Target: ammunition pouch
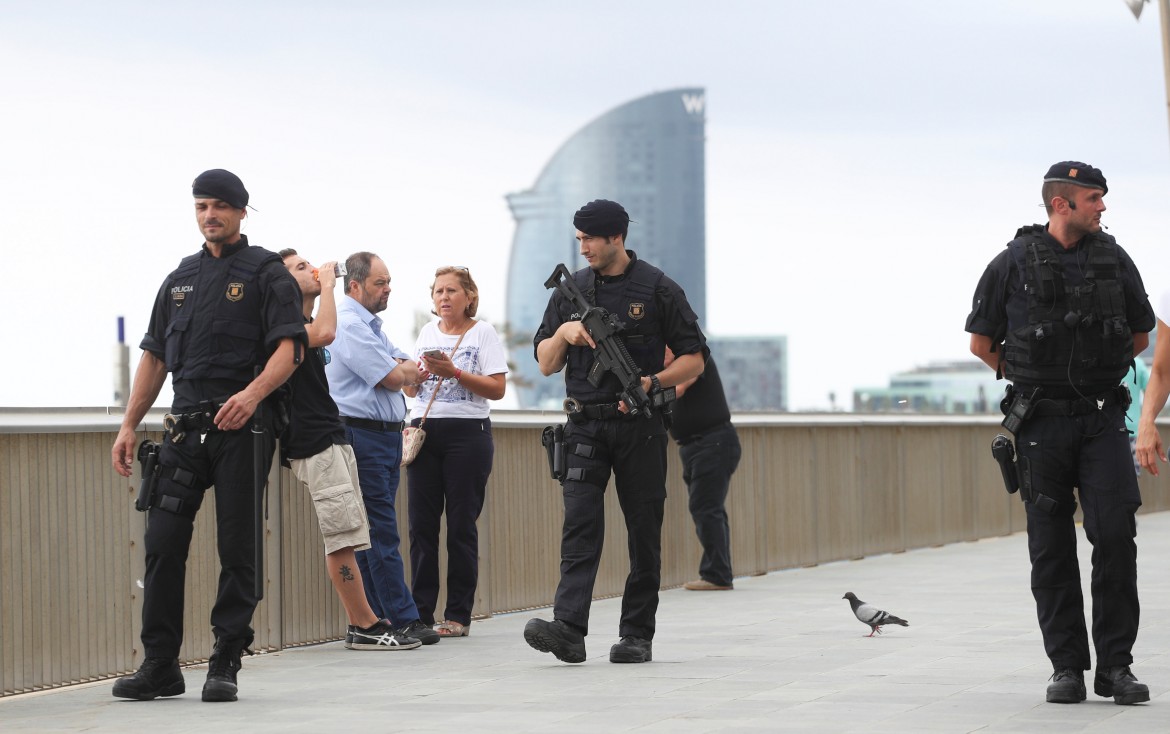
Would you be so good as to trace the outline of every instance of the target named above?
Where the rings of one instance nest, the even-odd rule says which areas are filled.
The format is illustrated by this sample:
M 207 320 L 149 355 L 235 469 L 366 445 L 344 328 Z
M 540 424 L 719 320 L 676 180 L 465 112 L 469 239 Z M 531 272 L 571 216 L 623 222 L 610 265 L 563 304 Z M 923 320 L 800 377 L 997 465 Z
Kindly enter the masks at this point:
M 193 491 L 196 481 L 196 476 L 192 472 L 176 467 L 160 467 L 156 473 L 158 479 L 168 480 L 167 484 L 160 490 L 155 490 L 153 507 L 194 521 L 202 501 L 202 493 L 197 491 L 184 492 L 180 487 Z
M 577 442 L 569 449 L 566 444 L 566 454 L 592 460 L 602 464 L 588 467 L 580 466 L 569 468 L 566 461 L 565 481 L 574 481 L 586 483 L 598 487 L 605 487 L 608 482 L 610 469 L 608 468 L 609 454 L 603 447 L 587 443 Z

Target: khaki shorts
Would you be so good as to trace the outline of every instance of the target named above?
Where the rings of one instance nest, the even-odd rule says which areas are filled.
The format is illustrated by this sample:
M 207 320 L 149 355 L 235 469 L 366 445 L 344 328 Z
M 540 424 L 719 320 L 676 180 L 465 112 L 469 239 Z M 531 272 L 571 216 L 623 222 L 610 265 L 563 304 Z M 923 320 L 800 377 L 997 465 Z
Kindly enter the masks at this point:
M 293 475 L 308 487 L 324 541 L 326 555 L 350 547 L 357 551 L 370 548 L 369 527 L 360 488 L 357 465 L 352 449 L 349 445 L 332 445 L 325 450 L 307 459 L 292 459 L 290 463 Z

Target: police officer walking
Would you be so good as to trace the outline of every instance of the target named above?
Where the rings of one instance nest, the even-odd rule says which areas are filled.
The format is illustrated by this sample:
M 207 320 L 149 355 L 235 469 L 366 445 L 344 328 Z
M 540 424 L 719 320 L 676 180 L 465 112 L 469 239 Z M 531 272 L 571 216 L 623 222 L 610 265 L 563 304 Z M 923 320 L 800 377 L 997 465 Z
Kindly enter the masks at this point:
M 217 542 L 221 572 L 211 620 L 216 640 L 202 694 L 203 701 L 235 701 L 241 654 L 254 640 L 250 623 L 256 604 L 254 538 L 254 437 L 250 422 L 259 405 L 294 371 L 305 338 L 299 289 L 275 253 L 250 245 L 240 230 L 249 196 L 238 176 L 217 168 L 200 174 L 193 183 L 196 220 L 205 240 L 201 251 L 186 258 L 165 280 L 156 297 L 126 413 L 112 451 L 113 466 L 120 475 L 130 477 L 135 450 L 135 430 L 157 397 L 169 372 L 172 376 L 174 399 L 158 461 L 160 468 L 145 537 L 146 566 L 141 636 L 145 657 L 137 672 L 114 683 L 113 696 L 143 700 L 182 694 L 186 686 L 177 661 L 182 641 L 186 561 L 195 517 L 210 485 L 215 487 Z M 266 476 L 275 443 L 271 424 L 264 432 L 262 456 Z
M 1091 666 L 1076 548 L 1074 486 L 1082 506 L 1084 530 L 1092 546 L 1092 634 L 1096 657 L 1095 693 L 1123 705 L 1149 701 L 1148 687 L 1137 680 L 1130 668 L 1140 618 L 1136 576 L 1136 511 L 1141 503 L 1124 420 L 1129 393 L 1121 382 L 1136 355 L 1146 347 L 1155 321 L 1138 269 L 1113 237 L 1102 232 L 1101 218 L 1107 186 L 1101 171 L 1081 162 L 1064 161 L 1050 167 L 1041 191 L 1049 224 L 1022 227 L 1004 251 L 991 261 L 979 283 L 966 324 L 973 354 L 1011 381 L 1004 401 L 1005 425 L 1017 438 L 1019 489 L 1026 508 L 1032 589 L 1045 647 L 1054 669 L 1045 699 L 1054 703 L 1077 703 L 1087 698 L 1083 672 Z
M 552 295 L 534 339 L 536 359 L 544 376 L 566 369 L 567 404 L 573 406 L 564 434 L 567 473 L 563 482 L 564 516 L 559 585 L 555 597 L 554 620 L 531 619 L 523 632 L 529 645 L 569 663 L 584 662 L 590 605 L 604 537 L 604 493 L 611 471 L 627 528 L 630 568 L 624 590 L 618 643 L 610 648 L 611 663 L 650 662 L 660 584 L 660 538 L 665 496 L 667 430 L 658 411 L 649 420 L 614 399 L 622 388 L 614 374 L 606 374 L 596 386 L 589 380 L 596 345 L 569 299 L 559 290 Z M 574 220 L 581 252 L 590 265 L 571 276 L 589 300 L 627 323 L 620 337 L 642 374 L 640 387 L 651 396 L 700 374 L 707 351 L 704 336 L 681 288 L 657 268 L 640 259 L 625 246 L 629 217 L 620 203 L 596 199 L 577 211 Z M 672 365 L 664 368 L 664 351 L 668 345 L 677 356 Z
M 676 386 L 677 400 L 673 408 L 670 432 L 678 444 L 683 468 L 683 478 L 688 490 L 688 506 L 703 550 L 699 567 L 699 578 L 685 583 L 684 589 L 696 591 L 721 591 L 733 589 L 733 575 L 730 551 L 730 526 L 725 504 L 731 480 L 740 460 L 742 450 L 738 435 L 730 420 L 730 413 L 726 397 L 714 358 L 708 357 L 703 374 Z M 673 362 L 673 354 L 667 349 L 667 367 Z

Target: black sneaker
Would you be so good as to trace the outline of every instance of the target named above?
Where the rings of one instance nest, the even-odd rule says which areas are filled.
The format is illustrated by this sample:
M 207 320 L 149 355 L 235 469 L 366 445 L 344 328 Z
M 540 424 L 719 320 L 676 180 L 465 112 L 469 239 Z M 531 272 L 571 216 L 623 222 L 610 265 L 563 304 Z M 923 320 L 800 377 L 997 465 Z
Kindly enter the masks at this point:
M 1056 669 L 1050 679 L 1052 683 L 1048 686 L 1046 694 L 1046 701 L 1050 703 L 1058 703 L 1073 704 L 1086 700 L 1086 688 L 1082 671 L 1069 668 Z
M 228 702 L 237 700 L 237 675 L 242 667 L 241 658 L 242 653 L 255 654 L 246 648 L 247 643 L 243 640 L 233 640 L 227 641 L 218 639 L 210 657 L 208 675 L 202 691 L 202 701 L 207 702 Z
M 630 636 L 622 636 L 620 641 L 610 648 L 610 663 L 640 663 L 652 661 L 652 644 L 651 640 Z
M 541 619 L 532 619 L 526 625 L 524 631 L 525 641 L 536 650 L 543 652 L 550 652 L 559 660 L 570 663 L 583 663 L 586 659 L 584 636 L 560 620 L 555 620 L 551 623 Z
M 394 630 L 386 620 L 380 620 L 367 629 L 357 626 L 351 626 L 351 640 L 346 644 L 348 648 L 358 650 L 404 650 L 417 648 L 421 646 L 422 642 L 414 637 L 406 636 Z
M 137 672 L 130 676 L 119 678 L 113 688 L 113 695 L 117 697 L 140 700 L 151 700 L 157 697 L 175 696 L 185 693 L 185 682 L 176 658 L 156 657 L 146 657 Z
M 1094 683 L 1094 690 L 1097 695 L 1105 697 L 1113 697 L 1116 704 L 1125 705 L 1148 702 L 1150 699 L 1148 686 L 1139 682 L 1131 671 L 1129 666 L 1115 666 L 1097 670 Z
M 402 636 L 415 638 L 423 645 L 431 645 L 440 642 L 440 635 L 429 626 L 417 619 L 412 622 L 397 630 L 397 634 Z
M 344 647 L 347 649 L 352 649 L 354 640 L 354 632 L 357 627 L 356 625 L 347 625 L 347 632 L 344 641 Z

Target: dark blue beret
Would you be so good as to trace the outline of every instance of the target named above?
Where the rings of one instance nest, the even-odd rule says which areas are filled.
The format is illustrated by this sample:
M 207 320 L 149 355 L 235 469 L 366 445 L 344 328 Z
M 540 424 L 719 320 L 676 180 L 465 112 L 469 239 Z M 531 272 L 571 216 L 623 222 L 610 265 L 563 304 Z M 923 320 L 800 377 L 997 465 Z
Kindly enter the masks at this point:
M 225 169 L 212 169 L 202 173 L 193 181 L 192 188 L 194 198 L 205 198 L 218 199 L 237 209 L 243 209 L 248 205 L 249 195 L 240 178 Z
M 590 202 L 578 210 L 574 216 L 573 223 L 577 230 L 589 235 L 607 237 L 626 233 L 630 219 L 625 209 L 618 203 L 608 200 L 599 199 Z
M 1066 182 L 1086 187 L 1101 189 L 1104 193 L 1108 192 L 1105 178 L 1100 170 L 1082 162 L 1074 161 L 1063 161 L 1055 164 L 1050 167 L 1044 178 L 1044 183 L 1057 181 Z

